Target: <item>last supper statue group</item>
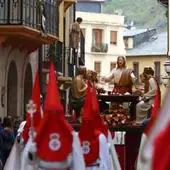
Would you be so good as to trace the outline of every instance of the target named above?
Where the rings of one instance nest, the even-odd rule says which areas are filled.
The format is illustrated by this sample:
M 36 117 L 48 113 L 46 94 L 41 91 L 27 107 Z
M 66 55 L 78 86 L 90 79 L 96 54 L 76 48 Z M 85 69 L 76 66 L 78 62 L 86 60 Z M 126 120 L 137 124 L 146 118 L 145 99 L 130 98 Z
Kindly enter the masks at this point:
M 131 102 L 112 102 L 108 103 L 108 102 L 99 101 L 101 113 L 101 116 L 107 124 L 114 126 L 119 125 L 128 125 L 126 124 L 135 125 L 141 125 L 148 117 L 149 112 L 152 107 L 154 99 L 156 92 L 159 87 L 157 82 L 154 76 L 154 70 L 150 67 L 145 67 L 143 71 L 140 75 L 140 79 L 138 82 L 133 70 L 134 69 L 127 68 L 126 63 L 125 57 L 121 56 L 117 58 L 117 64 L 115 68 L 111 70 L 110 74 L 108 76 L 104 76 L 99 79 L 96 71 L 86 69 L 86 67 L 82 66 L 77 69 L 77 75 L 73 79 L 71 87 L 71 94 L 70 96 L 71 106 L 75 114 L 78 121 L 82 121 L 81 120 L 82 107 L 84 103 L 84 98 L 86 94 L 87 82 L 91 83 L 91 86 L 96 88 L 98 95 L 117 95 L 121 96 L 128 95 L 139 95 L 139 100 L 136 106 L 136 113 L 135 118 L 131 119 L 129 112 L 129 109 Z M 114 86 L 111 92 L 105 90 L 100 83 L 100 81 L 107 83 L 113 81 Z

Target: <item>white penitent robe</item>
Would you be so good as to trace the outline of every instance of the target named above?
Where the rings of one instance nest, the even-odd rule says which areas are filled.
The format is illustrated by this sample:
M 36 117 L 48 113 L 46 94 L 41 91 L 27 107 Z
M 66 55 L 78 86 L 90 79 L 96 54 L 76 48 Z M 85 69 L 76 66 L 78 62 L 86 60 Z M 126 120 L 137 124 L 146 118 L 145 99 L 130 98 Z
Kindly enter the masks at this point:
M 73 151 L 72 155 L 73 159 L 72 162 L 72 166 L 71 170 L 85 170 L 85 165 L 83 153 L 81 147 L 80 141 L 77 134 L 75 133 L 77 132 L 73 132 Z
M 70 170 L 85 170 L 85 166 L 83 154 L 81 148 L 80 142 L 78 137 L 76 133 L 74 131 L 73 133 L 73 146 L 72 159 Z M 35 143 L 32 142 L 30 138 L 23 152 L 21 170 L 45 170 L 47 169 L 39 168 L 38 167 L 37 161 L 36 163 L 35 161 L 31 162 L 28 158 L 28 152 L 33 149 L 35 152 L 36 148 Z M 67 169 L 61 169 L 64 170 L 69 170 Z M 57 170 L 57 166 L 56 169 L 53 170 Z
M 9 156 L 4 167 L 4 170 L 22 170 L 20 169 L 21 161 L 21 151 L 22 153 L 21 147 L 17 140 L 18 139 L 16 139 L 12 148 Z M 26 121 L 23 121 L 20 125 L 18 131 L 17 136 L 19 135 L 20 137 L 20 135 L 23 131 L 23 129 L 25 125 Z
M 148 139 L 147 134 L 143 133 L 142 138 L 141 136 L 141 141 L 140 145 L 139 150 L 137 161 L 137 166 L 136 170 L 151 170 L 152 165 L 150 164 L 152 164 L 152 160 L 150 159 L 148 159 L 144 161 L 142 161 L 142 154 L 144 145 Z
M 111 170 L 121 170 L 121 168 L 118 158 L 115 148 L 112 138 L 110 131 L 108 133 L 108 140 L 109 150 L 111 165 Z
M 28 153 L 33 150 L 34 150 L 35 153 L 36 151 L 36 144 L 31 140 L 33 139 L 29 138 L 27 144 L 26 143 L 25 147 L 22 152 L 21 157 L 21 170 L 37 170 L 37 162 L 35 160 L 31 161 L 28 159 Z
M 21 160 L 20 162 L 21 156 L 21 150 L 20 152 L 19 147 L 17 142 L 15 139 L 15 141 L 9 156 L 4 167 L 4 170 L 20 170 L 20 166 Z
M 99 139 L 99 154 L 100 160 L 95 163 L 99 163 L 99 166 L 86 167 L 86 170 L 111 170 L 111 165 L 109 153 L 108 143 L 106 137 L 102 134 L 100 134 Z

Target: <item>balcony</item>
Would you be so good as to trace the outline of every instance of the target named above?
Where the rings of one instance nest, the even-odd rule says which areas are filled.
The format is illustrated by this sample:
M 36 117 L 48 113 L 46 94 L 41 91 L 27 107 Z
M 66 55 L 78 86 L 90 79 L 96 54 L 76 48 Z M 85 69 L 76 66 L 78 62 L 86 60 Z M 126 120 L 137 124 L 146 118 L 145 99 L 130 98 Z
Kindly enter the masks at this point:
M 56 71 L 61 72 L 62 72 L 63 60 L 62 62 L 64 50 L 63 46 L 64 48 L 64 44 L 62 42 L 58 41 L 53 44 L 46 46 L 44 46 L 43 51 L 43 70 L 45 71 L 49 71 L 49 66 L 51 61 L 53 61 L 55 63 L 56 67 Z
M 80 44 L 80 52 L 79 56 L 80 54 L 79 61 L 79 65 L 80 65 L 84 66 L 85 64 L 85 38 L 82 32 L 81 31 Z
M 45 44 L 50 44 L 54 43 L 57 39 L 58 33 L 58 22 L 59 12 L 57 8 L 56 1 L 57 0 L 49 1 L 45 0 L 41 3 L 34 0 L 0 0 L 0 44 L 5 46 L 6 45 L 10 45 L 21 50 L 27 49 L 29 53 L 36 50 L 38 48 L 42 45 Z
M 108 52 L 108 44 L 104 43 L 99 43 L 97 44 L 93 44 L 91 50 L 91 52 L 95 52 L 106 53 Z

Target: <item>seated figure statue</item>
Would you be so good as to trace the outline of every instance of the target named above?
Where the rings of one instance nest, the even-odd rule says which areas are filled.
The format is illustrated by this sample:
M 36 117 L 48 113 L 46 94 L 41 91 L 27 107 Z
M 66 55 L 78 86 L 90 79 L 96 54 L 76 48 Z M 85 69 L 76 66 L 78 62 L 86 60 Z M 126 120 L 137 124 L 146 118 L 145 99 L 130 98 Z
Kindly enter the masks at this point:
M 84 103 L 84 97 L 86 94 L 87 85 L 86 82 L 86 68 L 84 67 L 79 67 L 77 70 L 77 74 L 73 79 L 71 89 L 71 104 L 72 108 L 75 112 L 76 116 L 76 118 L 79 118 L 80 116 L 81 110 Z

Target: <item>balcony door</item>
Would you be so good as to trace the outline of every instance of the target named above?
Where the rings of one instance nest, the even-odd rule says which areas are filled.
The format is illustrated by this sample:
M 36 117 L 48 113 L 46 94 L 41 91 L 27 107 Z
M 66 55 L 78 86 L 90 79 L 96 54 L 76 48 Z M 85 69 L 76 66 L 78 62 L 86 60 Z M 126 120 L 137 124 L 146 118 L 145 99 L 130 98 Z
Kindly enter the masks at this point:
M 92 41 L 94 45 L 97 45 L 102 44 L 102 40 L 103 36 L 102 33 L 103 35 L 103 30 L 101 29 L 93 29 L 92 36 Z
M 31 66 L 28 62 L 25 74 L 24 87 L 24 114 L 26 114 L 26 104 L 28 104 L 28 102 L 31 98 L 32 92 L 32 87 L 33 85 L 32 78 L 33 80 L 32 75 L 32 71 Z

